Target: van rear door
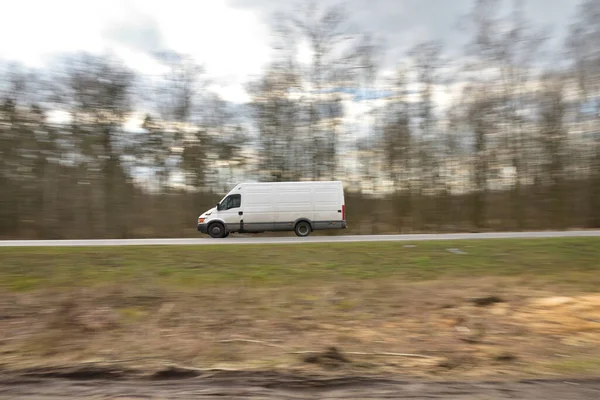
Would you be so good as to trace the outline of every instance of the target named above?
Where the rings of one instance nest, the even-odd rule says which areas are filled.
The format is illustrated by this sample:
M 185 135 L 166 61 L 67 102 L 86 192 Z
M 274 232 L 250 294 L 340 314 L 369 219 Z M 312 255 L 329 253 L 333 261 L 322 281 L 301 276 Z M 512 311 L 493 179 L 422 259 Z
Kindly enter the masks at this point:
M 313 186 L 314 221 L 317 223 L 327 223 L 335 221 L 340 221 L 341 215 L 340 215 L 343 199 L 342 199 L 339 185 L 335 183 L 318 183 Z

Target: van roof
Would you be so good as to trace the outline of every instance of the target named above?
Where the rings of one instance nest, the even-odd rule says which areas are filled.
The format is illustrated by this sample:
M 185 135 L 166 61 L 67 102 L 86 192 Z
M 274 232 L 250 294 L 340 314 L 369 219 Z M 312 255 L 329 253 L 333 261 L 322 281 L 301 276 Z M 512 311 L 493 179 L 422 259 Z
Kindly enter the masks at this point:
M 289 181 L 285 182 L 242 182 L 237 184 L 236 186 L 244 184 L 246 185 L 249 184 L 326 184 L 337 183 L 341 184 L 343 182 L 339 181 Z

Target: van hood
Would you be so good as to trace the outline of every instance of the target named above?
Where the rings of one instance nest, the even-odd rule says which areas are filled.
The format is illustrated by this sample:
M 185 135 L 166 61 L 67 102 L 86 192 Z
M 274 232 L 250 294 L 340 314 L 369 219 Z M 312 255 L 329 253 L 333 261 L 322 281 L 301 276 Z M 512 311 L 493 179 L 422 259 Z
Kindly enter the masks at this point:
M 216 211 L 216 207 L 213 207 L 202 214 L 201 217 L 204 217 L 213 213 Z

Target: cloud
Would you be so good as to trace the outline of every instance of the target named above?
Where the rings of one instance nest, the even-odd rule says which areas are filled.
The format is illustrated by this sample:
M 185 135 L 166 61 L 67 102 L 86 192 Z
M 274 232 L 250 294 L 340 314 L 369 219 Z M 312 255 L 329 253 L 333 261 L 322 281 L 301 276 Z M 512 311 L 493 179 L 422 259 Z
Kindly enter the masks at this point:
M 104 30 L 103 35 L 109 42 L 135 51 L 139 51 L 146 54 L 153 54 L 164 50 L 164 39 L 159 25 L 156 19 L 150 16 L 138 13 L 134 13 L 128 18 L 110 23 Z
M 350 0 L 342 1 L 326 0 L 319 2 L 322 7 L 332 4 L 345 4 L 348 11 L 351 24 L 361 31 L 368 32 L 383 40 L 386 47 L 388 67 L 405 57 L 407 51 L 421 41 L 438 40 L 444 43 L 448 55 L 455 57 L 462 55 L 465 44 L 469 38 L 467 34 L 458 29 L 458 23 L 461 17 L 469 13 L 476 0 Z M 577 1 L 553 0 L 523 0 L 525 14 L 537 25 L 552 26 L 556 37 L 551 43 L 555 46 L 560 45 L 570 16 L 574 13 Z M 256 12 L 265 23 L 269 24 L 273 22 L 275 12 L 294 13 L 305 2 L 278 2 L 271 0 L 229 0 L 231 5 Z M 505 16 L 509 13 L 514 2 L 513 0 L 503 0 L 500 9 Z
M 73 51 L 83 49 L 90 51 L 99 51 L 103 45 L 99 34 L 100 24 L 114 0 L 106 0 L 106 2 L 87 2 L 72 0 L 38 1 L 31 0 L 23 0 L 14 2 L 0 2 L 0 58 L 19 61 L 31 66 L 42 66 L 48 57 L 55 53 Z
M 43 66 L 53 54 L 83 50 L 98 53 L 108 50 L 124 58 L 127 64 L 137 70 L 151 74 L 161 70 L 155 56 L 156 52 L 172 51 L 189 54 L 206 67 L 207 74 L 226 98 L 240 102 L 248 99 L 242 88 L 245 81 L 262 72 L 271 59 L 271 47 L 273 15 L 278 11 L 294 14 L 306 0 L 84 0 L 18 0 L 0 6 L 0 59 L 17 60 L 29 65 Z M 455 29 L 458 19 L 470 11 L 475 0 L 314 0 L 319 5 L 346 3 L 350 17 L 349 24 L 358 30 L 370 33 L 383 41 L 386 49 L 382 69 L 392 71 L 395 65 L 406 58 L 406 51 L 418 43 L 427 40 L 441 40 L 446 46 L 445 54 L 454 60 L 460 60 L 468 35 Z M 554 54 L 560 50 L 561 38 L 579 1 L 553 0 L 523 0 L 527 16 L 536 23 L 553 26 L 555 38 L 550 45 Z M 515 0 L 503 0 L 503 13 L 507 13 Z

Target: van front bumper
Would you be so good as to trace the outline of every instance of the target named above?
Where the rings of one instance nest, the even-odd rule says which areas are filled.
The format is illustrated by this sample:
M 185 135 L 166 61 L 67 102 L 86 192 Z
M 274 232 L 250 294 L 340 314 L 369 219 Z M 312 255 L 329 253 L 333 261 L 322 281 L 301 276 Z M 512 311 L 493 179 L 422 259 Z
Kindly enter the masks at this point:
M 201 233 L 206 234 L 208 233 L 207 224 L 203 223 L 197 225 L 197 230 Z

